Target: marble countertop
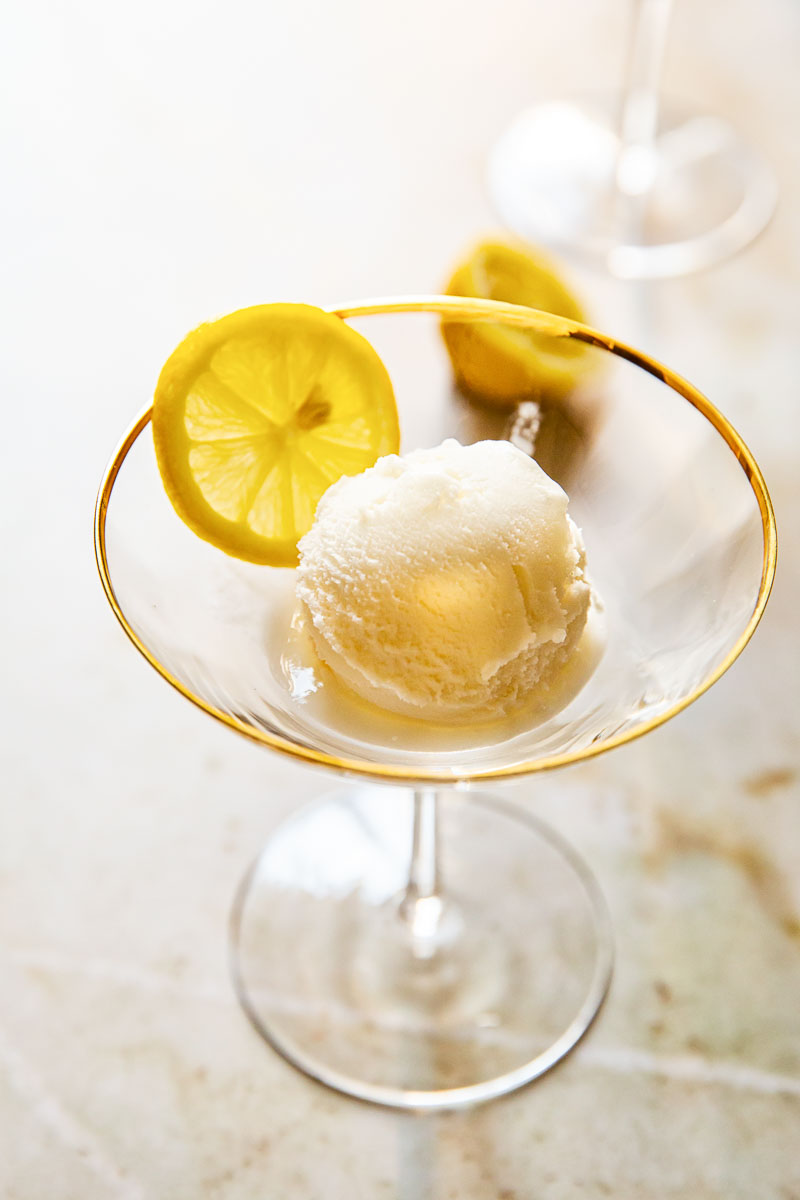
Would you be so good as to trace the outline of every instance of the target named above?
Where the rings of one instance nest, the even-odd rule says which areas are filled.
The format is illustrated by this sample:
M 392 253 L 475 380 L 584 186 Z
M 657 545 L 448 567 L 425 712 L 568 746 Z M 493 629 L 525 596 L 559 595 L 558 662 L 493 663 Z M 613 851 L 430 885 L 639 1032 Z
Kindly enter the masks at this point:
M 788 1200 L 800 1199 L 800 853 L 797 590 L 800 586 L 798 495 L 800 176 L 796 159 L 800 9 L 792 0 L 677 3 L 664 73 L 667 93 L 728 116 L 776 167 L 780 206 L 766 234 L 730 262 L 689 278 L 648 285 L 619 283 L 575 265 L 570 272 L 596 325 L 654 354 L 693 381 L 731 418 L 761 463 L 776 505 L 780 540 L 778 579 L 765 618 L 743 656 L 708 694 L 658 732 L 598 760 L 502 789 L 556 826 L 593 866 L 612 908 L 618 950 L 611 996 L 592 1032 L 560 1069 L 515 1095 L 470 1111 L 421 1119 L 346 1100 L 299 1075 L 257 1038 L 234 1000 L 226 968 L 226 924 L 233 892 L 246 866 L 283 816 L 327 787 L 327 777 L 238 740 L 172 692 L 131 650 L 105 603 L 94 568 L 90 517 L 100 474 L 119 434 L 151 393 L 156 370 L 185 330 L 216 313 L 274 298 L 326 303 L 366 295 L 434 291 L 475 235 L 496 227 L 483 184 L 487 151 L 508 120 L 531 99 L 611 87 L 621 75 L 630 5 L 616 0 L 403 3 L 154 3 L 120 7 L 39 0 L 13 6 L 0 53 L 5 184 L 1 194 L 3 385 L 3 770 L 0 833 L 0 1194 L 8 1200 L 248 1200 L 253 1197 L 532 1200 L 607 1197 Z

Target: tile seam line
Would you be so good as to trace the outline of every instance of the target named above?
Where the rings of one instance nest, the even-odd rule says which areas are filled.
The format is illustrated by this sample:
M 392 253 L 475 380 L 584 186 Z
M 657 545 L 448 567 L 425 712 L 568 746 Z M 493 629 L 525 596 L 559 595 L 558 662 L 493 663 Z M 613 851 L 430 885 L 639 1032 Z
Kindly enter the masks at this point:
M 10 1041 L 5 1030 L 0 1025 L 0 1061 L 4 1064 L 9 1084 L 18 1095 L 28 1101 L 37 1121 L 47 1129 L 62 1146 L 77 1155 L 80 1161 L 101 1183 L 116 1200 L 147 1200 L 147 1193 L 137 1181 L 129 1177 L 104 1151 L 92 1131 L 85 1127 L 46 1084 L 29 1060 Z
M 718 1059 L 707 1059 L 697 1055 L 659 1055 L 648 1051 L 622 1047 L 607 1048 L 579 1047 L 573 1057 L 589 1068 L 606 1070 L 613 1073 L 648 1075 L 677 1082 L 696 1083 L 705 1086 L 722 1086 L 755 1094 L 800 1097 L 800 1076 L 785 1075 Z
M 722 1060 L 707 1059 L 697 1055 L 660 1055 L 649 1051 L 624 1047 L 603 1048 L 585 1044 L 575 1050 L 573 1060 L 590 1069 L 599 1069 L 620 1074 L 637 1074 L 710 1086 L 724 1086 L 758 1094 L 800 1096 L 800 1076 L 785 1075 Z M 167 993 L 193 999 L 233 1005 L 234 997 L 228 989 L 204 983 L 171 980 L 161 973 L 101 960 L 77 960 L 56 952 L 18 949 L 7 954 L 16 966 L 50 973 L 79 975 L 84 978 L 144 991 Z

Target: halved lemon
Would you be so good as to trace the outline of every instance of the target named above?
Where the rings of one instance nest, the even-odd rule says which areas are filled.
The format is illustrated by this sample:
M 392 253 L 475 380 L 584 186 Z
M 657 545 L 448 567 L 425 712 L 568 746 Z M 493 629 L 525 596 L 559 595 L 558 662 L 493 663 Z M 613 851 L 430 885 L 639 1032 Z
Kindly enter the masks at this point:
M 319 498 L 340 476 L 358 474 L 399 447 L 398 415 L 391 381 L 379 356 L 363 337 L 337 317 L 309 305 L 273 304 L 244 309 L 199 327 L 180 344 L 163 367 L 154 396 L 152 423 L 157 462 L 166 491 L 177 513 L 196 534 L 234 557 L 275 566 L 292 566 L 297 562 L 297 540 L 310 528 Z
M 467 392 L 481 400 L 502 407 L 511 407 L 528 398 L 561 398 L 573 388 L 592 361 L 585 344 L 565 338 L 558 338 L 508 326 L 444 319 L 441 328 L 458 383 Z M 498 300 L 544 310 L 582 323 L 585 319 L 580 303 L 560 278 L 555 266 L 542 253 L 494 241 L 481 242 L 453 274 L 445 289 L 448 295 Z

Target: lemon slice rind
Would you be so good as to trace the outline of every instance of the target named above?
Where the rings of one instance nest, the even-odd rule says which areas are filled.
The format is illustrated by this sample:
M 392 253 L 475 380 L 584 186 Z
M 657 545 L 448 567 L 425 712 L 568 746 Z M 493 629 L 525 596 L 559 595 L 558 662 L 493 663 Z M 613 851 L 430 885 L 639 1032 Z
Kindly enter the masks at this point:
M 294 566 L 297 560 L 297 541 L 309 529 L 320 495 L 341 475 L 358 473 L 399 448 L 399 428 L 393 388 L 384 364 L 368 341 L 339 318 L 309 305 L 273 304 L 244 309 L 199 327 L 181 343 L 161 370 L 154 397 L 152 423 L 156 457 L 165 490 L 178 515 L 199 537 L 238 559 L 275 566 Z

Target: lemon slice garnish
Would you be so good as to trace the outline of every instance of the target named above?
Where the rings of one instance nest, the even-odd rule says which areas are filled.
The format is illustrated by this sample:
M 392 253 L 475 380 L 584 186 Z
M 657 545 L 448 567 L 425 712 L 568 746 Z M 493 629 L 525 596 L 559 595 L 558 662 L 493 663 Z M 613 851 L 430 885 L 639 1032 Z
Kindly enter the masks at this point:
M 446 319 L 441 328 L 459 386 L 475 397 L 501 407 L 510 407 L 530 397 L 561 398 L 573 388 L 592 361 L 584 343 L 506 326 Z M 542 253 L 516 248 L 500 242 L 482 242 L 455 271 L 445 290 L 450 295 L 498 300 L 544 310 L 582 323 L 585 319 L 580 304 L 560 278 L 556 269 Z
M 156 456 L 165 489 L 177 513 L 197 535 L 234 557 L 275 566 L 292 566 L 297 562 L 297 540 L 311 527 L 317 503 L 327 488 L 343 475 L 356 475 L 399 447 L 398 415 L 391 381 L 379 356 L 363 337 L 337 317 L 309 305 L 273 304 L 244 309 L 199 327 L 180 344 L 163 367 L 155 392 L 152 421 Z

